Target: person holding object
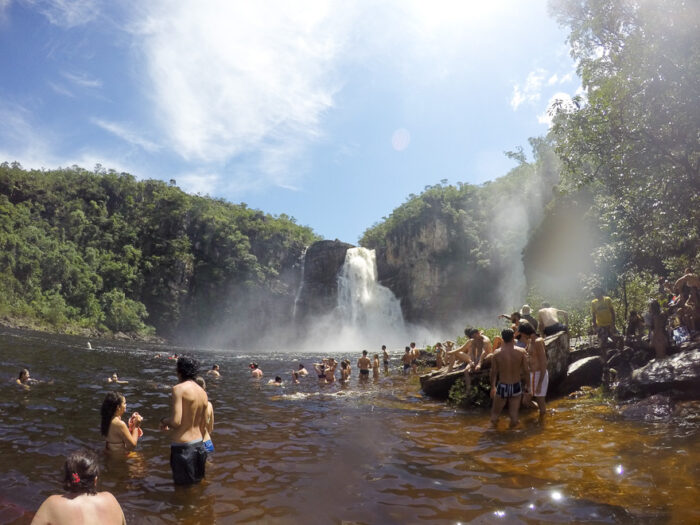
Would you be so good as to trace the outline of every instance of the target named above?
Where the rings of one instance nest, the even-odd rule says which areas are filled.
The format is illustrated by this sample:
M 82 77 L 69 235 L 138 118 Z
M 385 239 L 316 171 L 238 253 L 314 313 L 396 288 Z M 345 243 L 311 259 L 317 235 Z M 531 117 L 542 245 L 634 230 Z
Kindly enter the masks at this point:
M 106 439 L 105 446 L 106 450 L 132 450 L 137 446 L 138 439 L 144 434 L 140 427 L 143 419 L 137 412 L 133 413 L 129 420 L 129 424 L 124 423 L 122 417 L 126 411 L 126 401 L 124 396 L 115 392 L 109 392 L 104 399 L 101 409 L 101 433 Z

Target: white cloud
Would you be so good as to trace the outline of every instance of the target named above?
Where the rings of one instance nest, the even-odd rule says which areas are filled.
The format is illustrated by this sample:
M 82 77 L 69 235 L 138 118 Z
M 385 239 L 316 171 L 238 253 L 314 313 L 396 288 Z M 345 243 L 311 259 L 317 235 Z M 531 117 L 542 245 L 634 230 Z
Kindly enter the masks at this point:
M 179 187 L 188 193 L 204 195 L 210 195 L 214 194 L 214 190 L 220 185 L 221 178 L 219 175 L 208 173 L 186 173 L 176 177 L 176 182 Z
M 54 91 L 59 94 L 71 98 L 75 98 L 75 96 L 71 91 L 61 84 L 56 83 L 52 82 L 48 82 L 49 87 Z
M 66 28 L 70 28 L 86 24 L 96 19 L 99 15 L 98 0 L 21 0 L 26 4 L 34 8 L 44 15 L 52 24 Z
M 541 97 L 541 91 L 547 75 L 547 71 L 541 68 L 537 68 L 529 73 L 523 86 L 522 87 L 518 84 L 514 84 L 513 94 L 510 103 L 514 111 L 518 109 L 523 103 L 533 103 L 539 101 Z
M 99 127 L 111 133 L 125 141 L 138 146 L 149 152 L 159 151 L 160 147 L 159 145 L 149 140 L 142 137 L 137 133 L 128 127 L 114 122 L 110 122 L 102 119 L 94 118 L 90 120 Z
M 81 87 L 92 88 L 98 88 L 102 87 L 102 81 L 98 79 L 91 77 L 84 73 L 77 74 L 63 71 L 65 72 L 61 72 L 62 76 L 74 84 Z
M 575 110 L 575 106 L 570 95 L 564 92 L 558 92 L 551 96 L 548 102 L 546 110 L 536 117 L 540 124 L 545 124 L 550 127 L 552 126 L 554 114 L 556 110 L 555 105 L 561 111 L 569 112 Z

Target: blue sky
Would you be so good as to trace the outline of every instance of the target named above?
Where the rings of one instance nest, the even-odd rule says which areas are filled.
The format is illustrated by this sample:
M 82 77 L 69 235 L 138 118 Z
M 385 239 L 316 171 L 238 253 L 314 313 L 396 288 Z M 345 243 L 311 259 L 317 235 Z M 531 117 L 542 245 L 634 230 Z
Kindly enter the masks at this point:
M 89 170 L 98 164 L 142 178 L 174 179 L 183 190 L 244 203 L 272 214 L 287 213 L 325 237 L 355 243 L 365 229 L 389 214 L 410 195 L 440 181 L 478 183 L 504 175 L 515 164 L 502 153 L 522 145 L 527 152 L 527 138 L 547 133 L 546 109 L 554 97 L 566 98 L 581 88 L 565 43 L 566 34 L 547 13 L 545 0 L 441 1 L 279 1 L 241 2 L 230 0 L 176 1 L 0 0 L 0 161 L 18 161 L 26 168 L 53 168 L 77 164 Z

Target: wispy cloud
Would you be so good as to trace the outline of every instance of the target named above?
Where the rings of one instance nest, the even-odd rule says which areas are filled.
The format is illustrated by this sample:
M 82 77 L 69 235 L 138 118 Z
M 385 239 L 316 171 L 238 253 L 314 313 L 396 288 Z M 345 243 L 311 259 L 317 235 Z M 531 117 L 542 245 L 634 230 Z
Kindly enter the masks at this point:
M 138 146 L 147 151 L 152 152 L 158 151 L 161 147 L 157 144 L 141 136 L 125 125 L 96 118 L 91 119 L 92 123 L 125 141 L 134 145 Z
M 86 24 L 96 19 L 99 14 L 98 0 L 20 0 L 31 6 L 44 15 L 52 24 L 66 28 L 70 28 Z M 2 7 L 1 3 L 6 0 L 0 0 L 0 8 Z
M 541 97 L 541 91 L 548 73 L 543 68 L 539 68 L 529 73 L 525 81 L 524 85 L 514 84 L 513 92 L 510 103 L 513 110 L 517 110 L 523 103 L 533 103 L 539 101 Z
M 49 87 L 55 92 L 61 95 L 71 98 L 75 98 L 75 94 L 71 92 L 71 91 L 61 84 L 56 83 L 52 82 L 48 82 Z
M 101 80 L 91 77 L 84 73 L 74 74 L 76 73 L 66 72 L 65 71 L 60 73 L 66 79 L 78 86 L 93 89 L 102 87 L 103 84 Z

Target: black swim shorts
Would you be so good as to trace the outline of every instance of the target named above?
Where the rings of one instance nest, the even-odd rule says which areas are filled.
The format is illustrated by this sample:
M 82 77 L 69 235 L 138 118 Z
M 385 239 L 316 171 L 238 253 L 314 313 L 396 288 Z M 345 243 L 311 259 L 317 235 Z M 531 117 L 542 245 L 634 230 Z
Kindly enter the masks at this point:
M 185 443 L 175 443 L 171 444 L 171 448 L 170 463 L 173 476 L 173 480 L 176 485 L 188 485 L 200 483 L 205 474 L 205 468 L 207 453 L 204 444 L 202 440 Z

